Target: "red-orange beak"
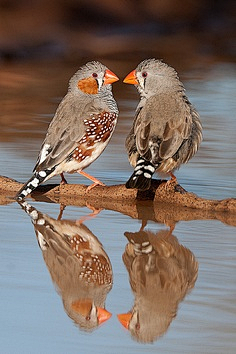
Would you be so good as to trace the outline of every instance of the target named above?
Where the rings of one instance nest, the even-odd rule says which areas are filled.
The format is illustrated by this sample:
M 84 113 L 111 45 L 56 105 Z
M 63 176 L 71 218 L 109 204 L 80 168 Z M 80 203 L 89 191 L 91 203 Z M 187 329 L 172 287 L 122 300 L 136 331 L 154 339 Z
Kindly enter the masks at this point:
M 119 79 L 113 72 L 108 69 L 106 69 L 104 78 L 104 82 L 105 86 L 107 84 L 111 84 L 119 80 Z
M 129 313 L 122 314 L 118 314 L 117 316 L 120 323 L 127 329 L 129 329 L 129 325 L 131 318 L 132 315 L 131 312 L 127 312 Z
M 134 70 L 128 74 L 123 81 L 125 83 L 130 84 L 134 84 L 134 85 L 138 84 L 137 78 L 136 75 L 136 71 Z
M 108 320 L 112 315 L 111 313 L 104 309 L 103 308 L 97 307 L 97 316 L 99 325 Z

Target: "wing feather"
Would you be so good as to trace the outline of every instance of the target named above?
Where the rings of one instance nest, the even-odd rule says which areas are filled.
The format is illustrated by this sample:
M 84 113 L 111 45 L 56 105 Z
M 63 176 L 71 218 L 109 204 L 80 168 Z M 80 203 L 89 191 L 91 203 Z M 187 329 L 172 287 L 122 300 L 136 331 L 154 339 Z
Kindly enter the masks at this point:
M 167 159 L 172 156 L 177 152 L 184 140 L 188 138 L 191 132 L 192 124 L 192 120 L 190 104 L 180 96 L 175 97 L 166 94 L 156 95 L 148 99 L 146 103 L 138 113 L 134 126 L 134 133 L 136 141 L 137 150 L 141 156 L 147 155 L 151 153 L 153 159 L 151 159 L 154 163 L 163 159 Z M 153 142 L 158 145 L 159 149 L 149 149 Z
M 83 100 L 76 100 L 72 94 L 68 93 L 61 102 L 57 109 L 54 117 L 50 124 L 44 141 L 41 148 L 34 171 L 38 171 L 47 168 L 47 169 L 59 164 L 77 147 L 77 143 L 83 136 L 85 132 L 84 120 L 90 118 L 90 114 L 102 112 L 105 108 L 100 105 L 100 106 L 95 98 L 91 103 L 91 98 L 83 97 Z

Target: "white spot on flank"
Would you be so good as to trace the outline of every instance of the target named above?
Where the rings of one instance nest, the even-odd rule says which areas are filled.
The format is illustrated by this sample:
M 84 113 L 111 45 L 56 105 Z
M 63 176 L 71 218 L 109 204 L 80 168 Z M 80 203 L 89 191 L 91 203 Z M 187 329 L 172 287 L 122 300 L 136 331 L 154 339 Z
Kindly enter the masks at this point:
M 145 177 L 149 179 L 153 176 L 152 175 L 146 172 L 144 173 L 144 177 Z

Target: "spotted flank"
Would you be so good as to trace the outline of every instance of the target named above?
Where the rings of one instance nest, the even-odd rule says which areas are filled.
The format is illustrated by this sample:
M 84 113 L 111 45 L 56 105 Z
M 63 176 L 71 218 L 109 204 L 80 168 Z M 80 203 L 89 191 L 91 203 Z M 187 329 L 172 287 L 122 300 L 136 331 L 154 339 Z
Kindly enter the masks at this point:
M 146 190 L 150 189 L 151 185 L 151 179 L 156 169 L 152 163 L 140 157 L 137 162 L 134 172 L 130 178 L 126 183 L 126 188 L 130 189 L 131 188 L 135 188 L 141 190 Z
M 42 171 L 36 172 L 34 174 L 24 185 L 17 194 L 16 193 L 15 199 L 19 201 L 23 200 L 23 199 L 40 185 L 54 170 L 55 168 L 51 169 L 43 170 Z
M 95 148 L 95 144 L 101 145 L 106 143 L 110 138 L 115 128 L 117 119 L 117 113 L 109 113 L 104 111 L 104 112 L 97 114 L 91 114 L 90 119 L 85 119 L 84 124 L 86 128 L 85 133 L 82 138 L 78 141 L 78 145 L 72 153 L 68 156 L 68 160 L 74 159 L 79 162 L 81 162 L 87 158 L 91 157 L 93 153 Z M 105 148 L 105 144 L 104 146 L 103 150 Z
M 81 279 L 85 279 L 87 283 L 91 283 L 95 284 L 96 283 L 100 285 L 107 284 L 112 284 L 112 271 L 110 263 L 105 256 L 101 254 L 97 255 L 96 253 L 93 254 L 90 249 L 91 245 L 88 240 L 89 239 L 85 239 L 80 235 L 75 233 L 70 239 L 70 245 L 81 266 L 81 270 L 78 276 L 80 280 Z

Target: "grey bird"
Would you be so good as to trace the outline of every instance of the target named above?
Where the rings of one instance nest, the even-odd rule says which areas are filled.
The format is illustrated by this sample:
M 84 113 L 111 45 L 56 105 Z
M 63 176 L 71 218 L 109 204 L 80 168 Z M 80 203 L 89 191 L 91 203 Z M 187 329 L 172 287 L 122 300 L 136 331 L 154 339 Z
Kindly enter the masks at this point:
M 184 87 L 175 70 L 160 60 L 153 59 L 149 59 L 141 62 L 136 69 L 126 76 L 123 82 L 135 85 L 140 93 L 141 98 L 137 107 L 133 125 L 126 139 L 126 147 L 130 163 L 134 168 L 134 172 L 126 184 L 126 188 L 136 188 L 140 190 L 148 190 L 151 186 L 151 179 L 155 171 L 161 175 L 170 175 L 172 180 L 177 180 L 173 173 L 183 163 L 187 163 L 197 151 L 202 140 L 202 126 L 197 112 L 186 96 Z
M 18 202 L 24 211 L 30 216 L 43 257 L 54 284 L 63 301 L 64 308 L 67 314 L 82 330 L 91 331 L 95 329 L 101 324 L 106 321 L 111 317 L 111 313 L 105 309 L 105 303 L 108 292 L 111 290 L 113 281 L 113 274 L 110 260 L 102 245 L 96 236 L 84 225 L 77 221 L 67 220 L 57 220 L 39 211 L 25 201 Z
M 129 330 L 133 338 L 138 341 L 145 343 L 151 343 L 166 333 L 172 321 L 177 316 L 178 305 L 193 288 L 197 279 L 198 273 L 198 263 L 193 254 L 190 250 L 179 243 L 177 238 L 168 230 L 161 230 L 155 233 L 148 230 L 134 233 L 126 232 L 125 235 L 129 242 L 126 246 L 123 256 L 123 260 L 129 274 L 129 280 L 135 298 L 132 310 L 127 313 L 119 314 L 118 319 L 125 328 Z
M 90 189 L 99 184 L 103 186 L 102 182 L 86 173 L 83 170 L 99 157 L 107 145 L 114 131 L 117 122 L 118 114 L 118 110 L 117 105 L 112 93 L 111 84 L 119 79 L 117 76 L 101 63 L 93 61 L 88 63 L 80 68 L 69 81 L 69 87 L 67 93 L 60 103 L 50 124 L 48 130 L 37 159 L 36 165 L 33 171 L 33 175 L 24 185 L 16 195 L 16 200 L 22 200 L 43 182 L 44 182 L 56 175 L 61 175 L 62 183 L 66 183 L 63 173 L 71 173 L 78 172 L 94 182 L 89 188 Z

